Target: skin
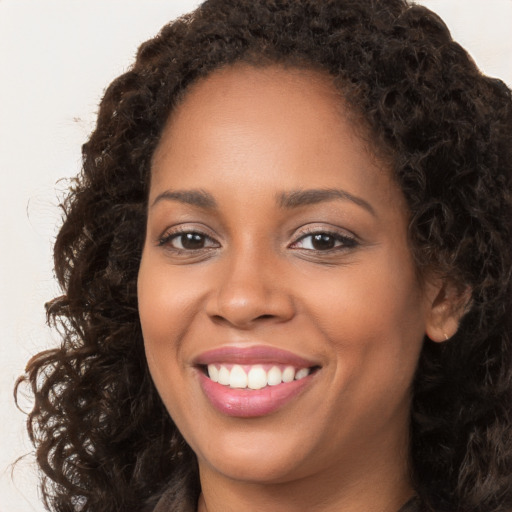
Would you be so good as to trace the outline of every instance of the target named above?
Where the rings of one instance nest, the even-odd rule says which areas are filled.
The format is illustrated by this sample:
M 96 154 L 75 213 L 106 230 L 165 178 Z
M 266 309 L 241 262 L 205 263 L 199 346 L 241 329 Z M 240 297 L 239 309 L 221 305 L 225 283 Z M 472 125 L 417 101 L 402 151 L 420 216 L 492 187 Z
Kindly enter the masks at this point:
M 168 411 L 198 457 L 202 490 L 199 511 L 396 511 L 413 493 L 407 473 L 410 388 L 425 333 L 439 342 L 453 322 L 444 285 L 434 280 L 419 282 L 407 239 L 408 214 L 403 196 L 386 167 L 368 152 L 343 109 L 343 101 L 327 77 L 315 71 L 239 65 L 215 72 L 192 87 L 169 120 L 153 159 L 146 239 L 140 267 L 138 286 L 140 316 L 150 371 Z M 247 419 L 226 416 L 213 407 L 203 393 L 193 360 L 204 351 L 232 345 L 243 347 L 259 344 L 287 350 L 321 365 L 304 392 L 272 414 Z M 275 198 L 310 189 L 344 191 L 344 195 L 318 198 L 312 203 L 285 207 Z M 169 191 L 205 191 L 217 204 L 198 203 L 191 195 L 169 195 Z M 313 245 L 311 233 L 334 233 L 331 250 Z M 176 230 L 199 234 L 196 248 L 183 249 L 183 235 Z

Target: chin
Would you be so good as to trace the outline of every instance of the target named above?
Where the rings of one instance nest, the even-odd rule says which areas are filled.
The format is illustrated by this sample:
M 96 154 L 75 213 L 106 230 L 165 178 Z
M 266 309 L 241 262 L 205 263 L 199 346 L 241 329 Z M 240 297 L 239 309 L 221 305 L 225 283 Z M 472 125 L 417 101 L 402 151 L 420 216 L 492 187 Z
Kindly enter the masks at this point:
M 215 451 L 194 449 L 197 454 L 200 468 L 204 466 L 230 479 L 258 484 L 277 484 L 302 478 L 305 474 L 304 468 L 312 466 L 306 462 L 309 458 L 307 451 L 296 448 L 304 445 L 304 441 L 292 440 L 288 437 L 288 442 L 276 438 L 267 440 L 265 435 L 250 435 L 240 436 L 237 440 L 235 435 L 228 435 L 224 441 L 220 440 L 215 441 Z

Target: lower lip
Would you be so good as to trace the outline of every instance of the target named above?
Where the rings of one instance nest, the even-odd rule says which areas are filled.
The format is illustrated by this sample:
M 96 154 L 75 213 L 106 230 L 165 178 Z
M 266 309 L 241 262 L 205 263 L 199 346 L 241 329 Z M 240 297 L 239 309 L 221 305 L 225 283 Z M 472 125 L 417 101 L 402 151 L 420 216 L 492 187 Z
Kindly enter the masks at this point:
M 283 407 L 306 389 L 311 384 L 313 375 L 310 375 L 302 379 L 280 384 L 275 386 L 268 386 L 259 390 L 241 389 L 234 389 L 217 383 L 208 378 L 203 372 L 199 372 L 201 386 L 206 396 L 214 407 L 223 414 L 228 416 L 248 418 L 264 416 L 272 413 Z

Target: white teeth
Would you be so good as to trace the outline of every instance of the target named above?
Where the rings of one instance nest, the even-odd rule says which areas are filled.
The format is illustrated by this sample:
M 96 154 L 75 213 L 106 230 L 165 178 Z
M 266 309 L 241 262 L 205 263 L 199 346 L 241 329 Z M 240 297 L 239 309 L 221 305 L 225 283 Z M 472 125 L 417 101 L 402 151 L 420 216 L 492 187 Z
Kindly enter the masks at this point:
M 215 382 L 218 382 L 219 378 L 219 371 L 215 365 L 211 364 L 207 366 L 208 372 L 208 374 L 210 379 Z
M 267 372 L 260 366 L 255 366 L 250 369 L 248 376 L 248 387 L 254 390 L 261 389 L 267 385 Z
M 281 384 L 282 380 L 282 373 L 281 371 L 278 367 L 274 366 L 268 371 L 267 379 L 268 383 L 268 385 L 273 386 L 280 384 Z
M 207 368 L 208 375 L 211 380 L 225 386 L 229 386 L 236 389 L 248 389 L 256 390 L 261 389 L 267 386 L 275 386 L 284 383 L 289 383 L 295 380 L 300 380 L 308 376 L 310 373 L 310 368 L 301 368 L 297 370 L 291 366 L 287 366 L 282 370 L 277 366 L 272 366 L 268 372 L 260 365 L 251 366 L 247 374 L 242 365 L 233 365 L 230 371 L 226 365 L 221 365 L 209 364 Z
M 303 368 L 299 370 L 298 370 L 295 375 L 295 380 L 299 380 L 304 378 L 309 375 L 310 371 L 309 368 Z
M 285 383 L 291 382 L 294 380 L 295 376 L 295 370 L 292 366 L 287 366 L 283 372 L 282 377 L 282 381 Z
M 229 383 L 230 388 L 246 388 L 248 383 L 248 379 L 247 375 L 241 366 L 237 365 L 234 365 L 231 370 L 230 374 Z
M 230 373 L 228 369 L 224 366 L 221 366 L 219 371 L 218 378 L 218 383 L 219 383 L 226 386 L 230 384 Z

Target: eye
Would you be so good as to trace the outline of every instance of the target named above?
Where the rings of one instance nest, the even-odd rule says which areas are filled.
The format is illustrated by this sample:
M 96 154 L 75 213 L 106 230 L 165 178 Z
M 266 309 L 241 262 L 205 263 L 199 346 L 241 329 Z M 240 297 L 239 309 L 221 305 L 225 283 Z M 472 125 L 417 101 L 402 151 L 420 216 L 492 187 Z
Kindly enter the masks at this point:
M 337 233 L 321 232 L 317 232 L 309 234 L 303 236 L 293 243 L 291 247 L 305 250 L 318 251 L 329 251 L 338 249 L 355 247 L 358 243 L 354 238 Z
M 218 243 L 210 237 L 202 233 L 194 231 L 179 231 L 181 232 L 168 233 L 159 240 L 159 246 L 166 246 L 179 251 L 195 251 L 208 248 L 219 247 Z

